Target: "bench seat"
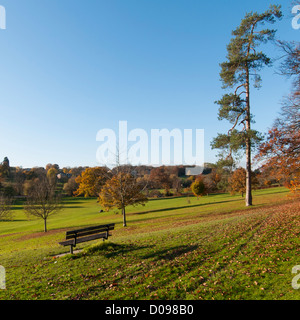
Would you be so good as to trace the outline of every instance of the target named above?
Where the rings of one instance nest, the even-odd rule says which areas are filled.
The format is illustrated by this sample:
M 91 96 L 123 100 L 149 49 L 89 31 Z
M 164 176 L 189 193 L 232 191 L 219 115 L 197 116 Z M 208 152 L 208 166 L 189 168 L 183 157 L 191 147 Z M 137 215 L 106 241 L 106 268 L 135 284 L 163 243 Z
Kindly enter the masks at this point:
M 109 224 L 105 225 L 101 225 L 80 229 L 74 230 L 66 232 L 66 237 L 65 241 L 59 242 L 60 245 L 65 246 L 70 246 L 70 253 L 73 254 L 73 249 L 77 244 L 99 239 L 107 240 L 109 236 L 111 236 L 110 232 L 108 231 L 114 230 L 114 228 L 115 224 Z

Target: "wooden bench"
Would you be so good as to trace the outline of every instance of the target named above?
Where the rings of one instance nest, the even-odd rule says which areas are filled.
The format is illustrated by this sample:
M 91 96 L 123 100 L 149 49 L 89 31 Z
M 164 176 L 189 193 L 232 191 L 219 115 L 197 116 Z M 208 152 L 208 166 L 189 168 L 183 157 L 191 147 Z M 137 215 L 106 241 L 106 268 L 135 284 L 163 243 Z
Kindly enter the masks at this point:
M 111 236 L 112 235 L 108 232 L 114 229 L 115 224 L 107 224 L 105 225 L 97 225 L 99 226 L 90 227 L 82 229 L 74 230 L 66 232 L 66 241 L 60 242 L 59 243 L 60 245 L 65 246 L 70 246 L 70 253 L 73 254 L 73 249 L 77 244 L 90 241 L 97 239 L 103 239 L 104 242 L 105 238 L 107 240 L 109 236 Z

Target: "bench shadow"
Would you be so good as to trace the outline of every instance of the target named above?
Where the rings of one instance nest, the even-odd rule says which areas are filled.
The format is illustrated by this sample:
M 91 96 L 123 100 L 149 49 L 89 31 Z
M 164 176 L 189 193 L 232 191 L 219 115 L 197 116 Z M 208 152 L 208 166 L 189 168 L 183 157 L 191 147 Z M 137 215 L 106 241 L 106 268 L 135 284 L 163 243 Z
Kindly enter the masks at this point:
M 2 222 L 5 223 L 15 223 L 28 221 L 28 219 L 18 219 L 13 218 L 9 219 L 2 219 L 4 220 L 0 219 L 1 224 Z
M 116 256 L 126 254 L 135 251 L 147 248 L 151 248 L 155 246 L 151 245 L 141 246 L 138 245 L 132 244 L 118 244 L 110 242 L 106 242 L 101 244 L 93 246 L 87 249 L 86 252 L 88 254 L 100 254 L 107 258 L 115 257 Z
M 145 249 L 150 249 L 155 247 L 155 245 L 147 245 L 125 244 L 118 244 L 109 242 L 105 242 L 88 248 L 82 252 L 76 255 L 70 255 L 69 258 L 72 259 L 77 259 L 83 256 L 90 255 L 100 255 L 106 258 L 112 258 L 117 256 L 124 255 L 140 250 Z M 181 245 L 168 248 L 158 251 L 153 251 L 149 254 L 141 255 L 141 259 L 153 259 L 154 261 L 165 260 L 169 260 L 169 261 L 198 249 L 199 245 Z

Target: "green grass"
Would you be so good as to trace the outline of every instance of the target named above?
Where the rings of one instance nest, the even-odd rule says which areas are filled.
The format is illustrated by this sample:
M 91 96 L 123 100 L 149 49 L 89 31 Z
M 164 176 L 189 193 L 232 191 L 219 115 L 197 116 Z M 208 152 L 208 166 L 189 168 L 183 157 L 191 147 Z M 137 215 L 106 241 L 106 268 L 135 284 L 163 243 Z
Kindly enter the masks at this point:
M 128 208 L 127 213 L 128 228 L 122 228 L 122 216 L 113 212 L 99 213 L 100 208 L 94 199 L 66 199 L 64 211 L 50 218 L 48 222 L 49 233 L 43 234 L 43 222 L 39 220 L 28 220 L 24 214 L 21 203 L 15 207 L 15 221 L 0 223 L 0 264 L 6 268 L 6 290 L 0 290 L 0 299 L 227 299 L 300 299 L 299 291 L 292 288 L 292 267 L 299 264 L 299 200 L 288 200 L 286 189 L 280 188 L 256 191 L 254 195 L 254 208 L 245 208 L 243 199 L 239 196 L 231 196 L 227 194 L 213 195 L 199 199 L 191 198 L 189 204 L 186 198 L 159 199 L 149 201 L 145 207 Z M 66 229 L 104 223 L 116 222 L 116 229 L 108 242 L 97 241 L 79 245 L 85 250 L 73 256 L 53 257 L 69 249 L 58 246 L 58 242 L 63 240 Z

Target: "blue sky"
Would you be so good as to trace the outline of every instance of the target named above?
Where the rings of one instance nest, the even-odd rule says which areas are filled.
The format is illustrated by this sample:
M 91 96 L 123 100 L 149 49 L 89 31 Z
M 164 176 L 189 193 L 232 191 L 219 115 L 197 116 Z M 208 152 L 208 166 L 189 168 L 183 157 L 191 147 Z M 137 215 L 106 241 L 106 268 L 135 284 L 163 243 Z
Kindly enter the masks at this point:
M 231 31 L 237 27 L 247 11 L 265 11 L 271 3 L 283 5 L 284 18 L 276 24 L 278 38 L 286 40 L 299 40 L 300 31 L 291 27 L 291 4 L 287 1 L 256 0 L 252 1 L 230 0 L 202 1 L 196 0 L 0 0 L 0 4 L 6 8 L 7 20 L 7 30 L 0 30 L 0 160 L 7 156 L 13 166 L 34 167 L 54 163 L 64 166 L 97 166 L 96 153 L 99 144 L 96 140 L 96 135 L 99 130 L 106 128 L 117 130 L 119 121 L 127 120 L 129 129 L 142 128 L 148 132 L 152 129 L 205 129 L 205 161 L 215 162 L 217 151 L 210 150 L 210 142 L 217 132 L 224 133 L 229 129 L 229 123 L 217 121 L 218 106 L 213 103 L 225 93 L 221 88 L 219 63 L 225 61 L 227 45 L 231 37 Z M 282 99 L 290 90 L 290 81 L 274 73 L 276 68 L 262 71 L 263 83 L 260 91 L 253 91 L 252 110 L 256 120 L 255 129 L 264 132 L 271 126 L 280 109 Z M 280 51 L 273 46 L 267 45 L 264 50 L 272 57 L 281 56 Z

